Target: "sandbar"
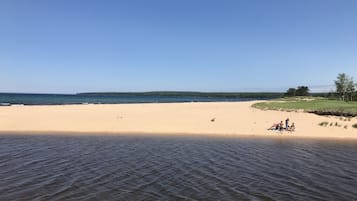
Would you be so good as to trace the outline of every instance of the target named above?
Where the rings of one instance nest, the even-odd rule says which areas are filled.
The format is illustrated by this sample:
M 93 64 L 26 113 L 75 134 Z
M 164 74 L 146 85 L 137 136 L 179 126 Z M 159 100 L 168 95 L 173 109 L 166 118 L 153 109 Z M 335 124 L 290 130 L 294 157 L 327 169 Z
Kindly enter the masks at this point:
M 314 114 L 301 112 L 269 111 L 262 110 L 251 107 L 256 101 L 248 101 L 246 102 L 238 102 L 160 103 L 132 104 L 100 104 L 78 105 L 32 106 L 12 106 L 0 107 L 0 134 L 48 133 L 47 134 L 69 133 L 79 135 L 85 135 L 93 133 L 105 134 L 149 134 L 172 135 L 178 134 L 185 135 L 240 136 L 277 137 L 292 138 L 302 137 L 306 138 L 324 138 L 357 139 L 357 129 L 351 126 L 357 123 L 357 118 L 352 118 L 348 120 L 332 116 L 321 116 Z M 297 129 L 293 132 L 267 130 L 273 124 L 284 120 L 290 118 L 290 123 L 294 122 Z M 325 121 L 334 124 L 331 126 L 319 126 L 318 124 Z M 336 122 L 340 126 L 335 126 Z

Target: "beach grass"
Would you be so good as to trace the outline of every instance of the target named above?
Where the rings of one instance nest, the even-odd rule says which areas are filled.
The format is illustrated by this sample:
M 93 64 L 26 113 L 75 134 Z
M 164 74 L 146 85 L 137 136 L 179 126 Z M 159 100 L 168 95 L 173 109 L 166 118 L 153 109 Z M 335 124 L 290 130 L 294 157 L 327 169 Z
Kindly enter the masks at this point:
M 321 115 L 331 115 L 338 116 L 353 117 L 357 116 L 357 101 L 350 102 L 346 102 L 337 100 L 331 100 L 323 98 L 301 97 L 296 98 L 283 98 L 265 102 L 260 102 L 253 105 L 253 107 L 265 110 L 271 110 L 294 111 L 301 111 L 313 113 Z
M 329 123 L 325 121 L 321 122 L 318 124 L 321 126 L 325 126 L 326 127 Z

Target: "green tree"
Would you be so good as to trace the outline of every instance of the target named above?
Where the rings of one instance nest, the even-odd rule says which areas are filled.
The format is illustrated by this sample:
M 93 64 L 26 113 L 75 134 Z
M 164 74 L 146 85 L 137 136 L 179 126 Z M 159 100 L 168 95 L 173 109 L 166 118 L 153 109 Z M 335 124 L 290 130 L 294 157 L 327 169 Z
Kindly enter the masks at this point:
M 337 79 L 336 81 L 335 79 L 335 83 L 336 91 L 340 96 L 340 99 L 344 101 L 345 99 L 346 94 L 347 90 L 347 75 L 344 73 L 340 74 L 338 74 Z
M 298 86 L 298 88 L 296 90 L 296 95 L 299 96 L 308 96 L 309 94 L 309 88 L 306 86 Z
M 356 91 L 355 90 L 355 95 L 357 95 L 357 83 L 355 83 L 355 87 Z
M 295 96 L 296 94 L 296 89 L 294 88 L 289 88 L 286 93 L 287 96 Z
M 355 87 L 352 76 L 350 77 L 344 73 L 340 73 L 342 74 L 338 74 L 336 81 L 335 79 L 336 92 L 340 95 L 340 99 L 344 101 L 348 101 L 349 100 L 348 97 L 350 97 L 352 101 L 352 99 L 355 92 Z
M 348 80 L 346 89 L 347 97 L 348 95 L 350 99 L 348 100 L 352 101 L 353 99 L 354 94 L 355 96 L 355 85 L 352 77 L 351 76 Z

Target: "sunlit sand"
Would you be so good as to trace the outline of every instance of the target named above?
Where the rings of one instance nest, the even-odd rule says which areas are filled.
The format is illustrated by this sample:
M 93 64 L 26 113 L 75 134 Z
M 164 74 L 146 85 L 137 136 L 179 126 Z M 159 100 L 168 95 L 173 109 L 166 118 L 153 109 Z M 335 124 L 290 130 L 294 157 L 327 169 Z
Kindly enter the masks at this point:
M 225 102 L 203 103 L 167 103 L 88 105 L 68 105 L 46 106 L 22 106 L 0 107 L 0 132 L 8 134 L 11 133 L 65 133 L 88 134 L 92 133 L 109 134 L 160 134 L 164 135 L 183 134 L 193 134 L 221 136 L 280 136 L 292 138 L 297 137 L 328 138 L 336 138 L 357 139 L 357 130 L 351 126 L 357 122 L 357 118 L 353 118 L 349 121 L 341 120 L 337 117 L 318 116 L 318 115 L 299 112 L 265 111 L 253 108 L 250 106 L 257 101 L 250 101 L 248 102 Z M 296 126 L 296 131 L 292 132 L 283 131 L 283 132 L 267 130 L 274 124 L 284 120 L 290 118 L 290 125 L 293 121 Z M 318 124 L 323 121 L 332 122 L 338 122 L 339 126 L 319 126 Z

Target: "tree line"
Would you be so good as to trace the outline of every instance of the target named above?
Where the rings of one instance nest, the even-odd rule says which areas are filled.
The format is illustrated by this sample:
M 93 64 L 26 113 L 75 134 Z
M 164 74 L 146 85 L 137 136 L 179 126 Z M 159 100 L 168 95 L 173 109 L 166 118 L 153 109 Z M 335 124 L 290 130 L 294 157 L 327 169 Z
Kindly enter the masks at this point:
M 308 96 L 309 94 L 309 90 L 308 86 L 299 86 L 296 88 L 289 88 L 286 93 L 285 95 L 288 96 Z
M 357 95 L 357 90 L 356 92 L 357 87 L 357 83 L 354 82 L 353 77 L 350 76 L 344 73 L 340 73 L 334 82 L 336 90 L 335 93 L 337 93 L 341 101 L 352 101 L 355 96 Z M 296 88 L 289 88 L 284 95 L 287 96 L 308 96 L 310 91 L 308 87 L 306 86 L 299 86 Z

